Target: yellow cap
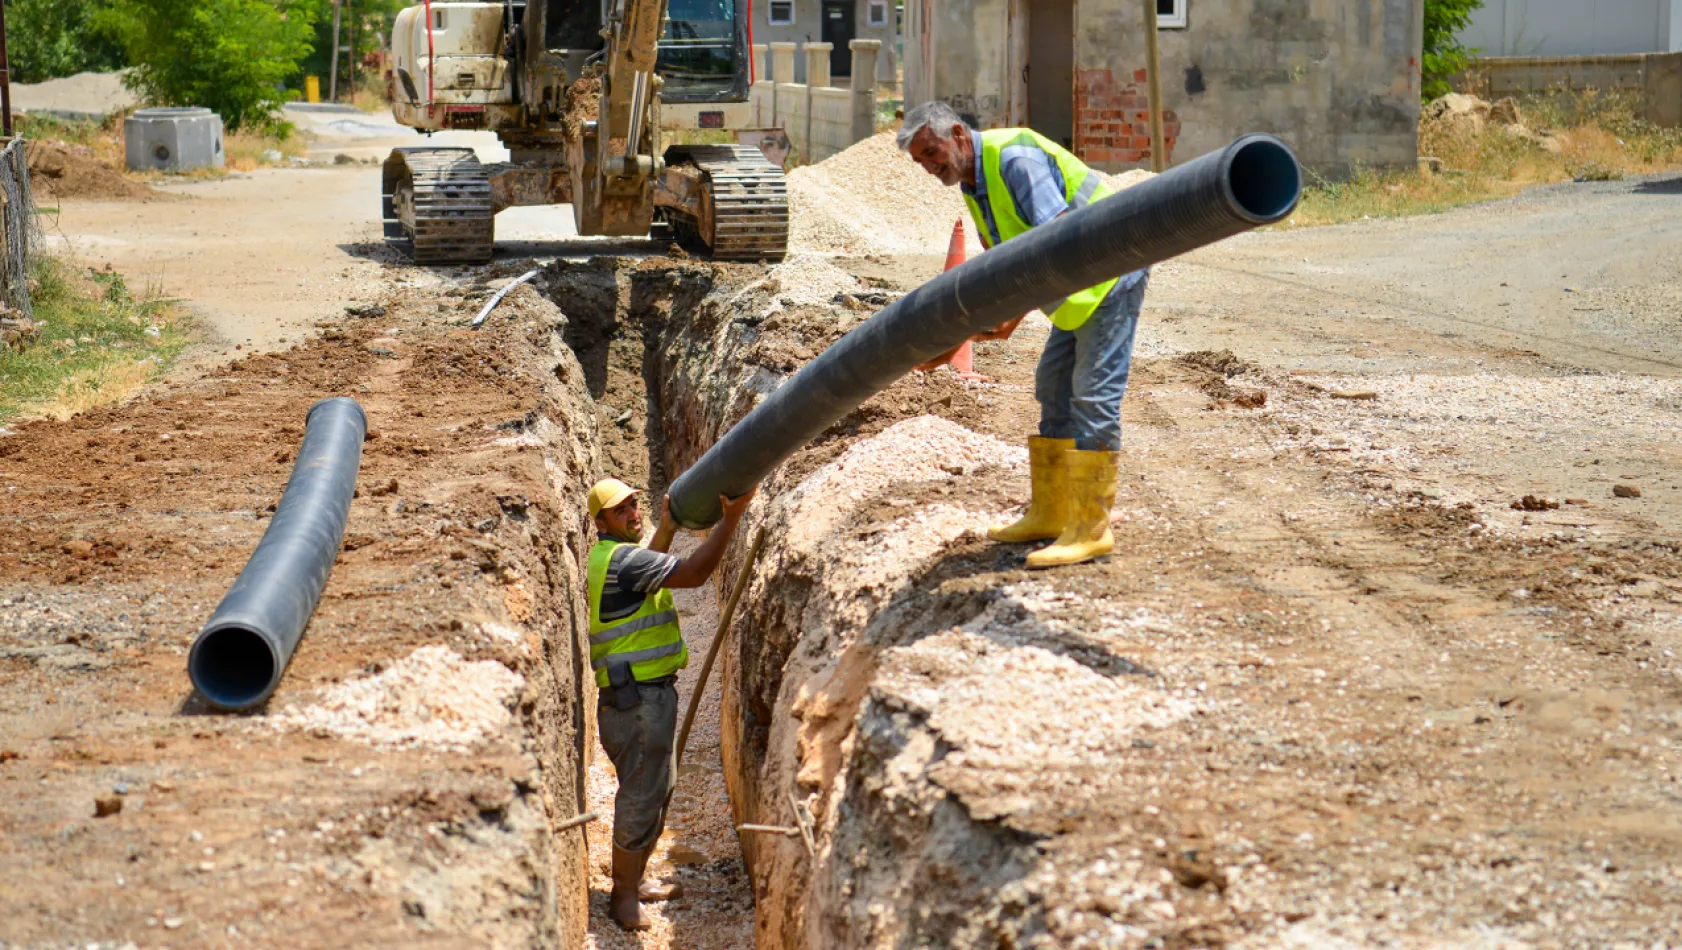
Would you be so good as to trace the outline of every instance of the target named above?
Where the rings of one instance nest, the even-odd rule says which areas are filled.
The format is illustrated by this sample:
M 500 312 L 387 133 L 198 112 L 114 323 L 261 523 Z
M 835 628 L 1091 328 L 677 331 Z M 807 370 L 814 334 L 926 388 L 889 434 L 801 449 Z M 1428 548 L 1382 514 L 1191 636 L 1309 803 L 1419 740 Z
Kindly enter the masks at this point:
M 615 507 L 633 495 L 640 494 L 641 490 L 636 489 L 617 479 L 608 478 L 598 481 L 590 490 L 588 496 L 588 508 L 590 516 L 594 519 L 603 510 Z

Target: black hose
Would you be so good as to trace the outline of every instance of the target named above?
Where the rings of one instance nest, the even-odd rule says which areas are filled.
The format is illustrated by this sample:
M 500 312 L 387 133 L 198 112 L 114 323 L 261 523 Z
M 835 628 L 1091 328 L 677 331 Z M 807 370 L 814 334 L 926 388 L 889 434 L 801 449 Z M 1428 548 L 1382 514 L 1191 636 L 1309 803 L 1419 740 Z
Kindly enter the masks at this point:
M 321 596 L 343 536 L 356 483 L 367 425 L 364 412 L 354 400 L 340 397 L 317 402 L 306 416 L 306 432 L 289 480 L 274 515 L 257 548 L 193 644 L 188 659 L 188 672 L 195 688 L 214 708 L 245 711 L 262 703 L 273 693 Z
M 778 464 L 853 409 L 915 367 L 972 336 L 1084 288 L 1288 216 L 1301 195 L 1301 168 L 1289 147 L 1273 136 L 1251 135 L 999 245 L 904 296 L 846 334 L 780 386 L 730 430 L 669 488 L 674 517 L 687 528 L 706 528 L 720 519 L 719 495 L 738 496 L 763 479 Z

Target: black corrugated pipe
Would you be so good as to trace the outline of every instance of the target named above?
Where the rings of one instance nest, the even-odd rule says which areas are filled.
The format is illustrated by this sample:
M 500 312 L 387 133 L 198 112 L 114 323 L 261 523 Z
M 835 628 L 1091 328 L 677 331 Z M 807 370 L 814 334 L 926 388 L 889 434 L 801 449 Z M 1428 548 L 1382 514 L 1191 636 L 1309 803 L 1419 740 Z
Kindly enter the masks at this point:
M 921 363 L 952 348 L 965 339 L 1084 288 L 1288 216 L 1301 195 L 1301 168 L 1289 147 L 1273 136 L 1251 135 L 999 245 L 904 296 L 846 334 L 779 387 L 729 431 L 668 489 L 675 518 L 686 527 L 705 528 L 720 519 L 719 494 L 736 497 L 763 479 L 778 464 L 853 409 Z
M 320 598 L 341 543 L 355 487 L 367 425 L 365 413 L 353 399 L 339 397 L 316 402 L 306 417 L 306 432 L 289 480 L 270 524 L 255 551 L 191 647 L 188 672 L 198 693 L 216 708 L 233 711 L 249 709 L 263 703 L 273 693 Z

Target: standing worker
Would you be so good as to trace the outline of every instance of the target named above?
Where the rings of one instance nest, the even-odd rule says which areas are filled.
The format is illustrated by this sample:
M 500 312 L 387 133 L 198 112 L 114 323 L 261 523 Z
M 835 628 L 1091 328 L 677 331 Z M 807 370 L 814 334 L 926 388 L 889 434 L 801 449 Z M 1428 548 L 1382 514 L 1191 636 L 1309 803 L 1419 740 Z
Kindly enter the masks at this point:
M 1148 269 L 1141 269 L 1042 306 L 1054 325 L 1037 367 L 1035 392 L 1042 409 L 1038 435 L 1029 438 L 1032 497 L 1026 512 L 1017 522 L 988 529 L 993 540 L 1012 543 L 1054 539 L 1054 543 L 1027 556 L 1027 567 L 1042 568 L 1086 562 L 1114 550 L 1108 515 L 1115 496 L 1121 405 L 1129 373 L 1136 326 L 1148 280 Z M 988 249 L 1111 193 L 1099 175 L 1061 146 L 1027 128 L 975 131 L 942 101 L 922 104 L 906 114 L 896 144 L 945 185 L 959 185 L 984 246 Z M 1009 338 L 1022 317 L 971 338 L 978 340 Z
M 599 693 L 598 716 L 601 742 L 615 768 L 617 779 L 613 828 L 611 916 L 625 930 L 646 930 L 652 923 L 641 907 L 642 900 L 663 900 L 677 896 L 676 887 L 643 880 L 645 866 L 663 830 L 667 805 L 675 784 L 674 747 L 677 712 L 676 677 L 689 661 L 671 589 L 702 587 L 717 566 L 754 494 L 753 490 L 736 499 L 721 498 L 724 518 L 689 557 L 681 559 L 666 553 L 678 529 L 667 499 L 659 526 L 646 548 L 639 543 L 643 526 L 638 489 L 612 478 L 598 481 L 588 494 L 588 509 L 595 522 L 598 541 L 589 554 L 590 660 Z

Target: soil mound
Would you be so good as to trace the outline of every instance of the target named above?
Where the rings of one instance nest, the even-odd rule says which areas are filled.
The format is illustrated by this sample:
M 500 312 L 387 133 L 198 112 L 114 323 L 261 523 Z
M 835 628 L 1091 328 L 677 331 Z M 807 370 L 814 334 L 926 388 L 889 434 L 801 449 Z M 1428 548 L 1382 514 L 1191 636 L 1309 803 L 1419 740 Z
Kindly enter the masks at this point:
M 53 142 L 31 142 L 26 146 L 32 185 L 37 191 L 37 200 L 45 196 L 55 199 L 72 198 L 98 200 L 151 200 L 171 197 L 142 182 L 128 178 L 119 171 L 95 158 L 89 150 Z
M 955 220 L 969 218 L 959 188 L 944 186 L 896 147 L 893 132 L 874 135 L 819 163 L 794 169 L 788 177 L 791 212 L 791 250 L 862 255 L 906 253 L 943 254 L 947 249 Z M 1113 190 L 1121 190 L 1154 176 L 1148 171 L 1135 170 L 1106 178 Z M 972 226 L 966 223 L 970 255 L 982 249 Z

